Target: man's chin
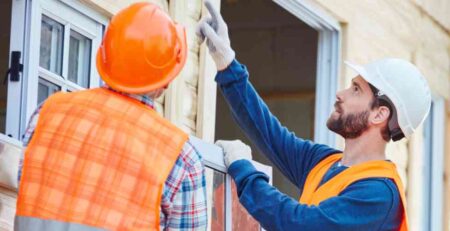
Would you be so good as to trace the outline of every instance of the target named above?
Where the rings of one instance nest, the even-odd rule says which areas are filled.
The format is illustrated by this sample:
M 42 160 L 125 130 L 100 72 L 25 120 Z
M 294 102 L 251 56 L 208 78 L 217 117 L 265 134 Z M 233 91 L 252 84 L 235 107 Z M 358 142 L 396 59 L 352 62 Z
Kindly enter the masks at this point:
M 333 131 L 333 126 L 336 120 L 330 116 L 327 121 L 326 124 L 327 128 L 332 131 Z
M 341 135 L 340 132 L 342 129 L 342 123 L 341 118 L 339 114 L 335 114 L 335 112 L 333 112 L 328 119 L 326 125 L 329 130 L 340 135 Z

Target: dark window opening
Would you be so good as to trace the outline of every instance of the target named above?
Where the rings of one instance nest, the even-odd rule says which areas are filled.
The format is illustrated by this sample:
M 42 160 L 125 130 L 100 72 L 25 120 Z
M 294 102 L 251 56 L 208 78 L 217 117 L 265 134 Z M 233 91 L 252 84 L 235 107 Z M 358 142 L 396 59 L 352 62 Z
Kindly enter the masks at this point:
M 314 113 L 315 109 L 318 32 L 313 29 L 272 1 L 249 0 L 245 1 L 223 0 L 221 10 L 229 29 L 231 44 L 236 53 L 236 58 L 248 68 L 250 75 L 250 81 L 273 113 L 281 122 L 285 126 L 299 137 L 312 140 L 314 136 Z M 232 118 L 230 111 L 221 94 L 218 93 L 217 102 L 215 139 L 241 139 L 248 144 L 251 144 Z M 277 169 L 273 168 L 273 184 L 281 191 L 297 199 L 300 191 Z M 256 161 L 273 166 L 267 158 L 252 145 L 253 157 Z

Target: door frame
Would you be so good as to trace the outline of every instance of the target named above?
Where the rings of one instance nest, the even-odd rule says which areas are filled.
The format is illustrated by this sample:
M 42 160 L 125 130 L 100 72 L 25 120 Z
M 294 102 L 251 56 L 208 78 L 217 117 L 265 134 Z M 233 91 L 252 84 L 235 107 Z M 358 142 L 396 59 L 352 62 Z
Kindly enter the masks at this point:
M 13 0 L 12 4 L 10 42 L 9 64 L 11 61 L 11 51 L 17 51 L 21 52 L 21 63 L 27 59 L 28 52 L 24 52 L 25 48 L 25 41 L 29 41 L 29 35 L 28 31 L 30 19 L 29 18 L 30 15 L 31 1 L 27 0 Z M 24 77 L 27 72 L 27 68 L 24 67 L 23 71 L 20 75 L 20 80 L 16 82 L 12 82 L 8 77 L 7 102 L 5 134 L 8 136 L 21 141 L 20 130 L 23 113 L 21 111 L 23 107 L 24 103 L 23 91 L 25 82 Z
M 423 195 L 424 207 L 422 215 L 423 219 L 422 228 L 424 230 L 443 230 L 444 210 L 444 168 L 444 164 L 445 152 L 444 154 L 445 142 L 445 100 L 441 97 L 433 96 L 429 115 L 424 124 L 424 152 L 425 172 L 424 186 L 423 189 L 425 190 Z

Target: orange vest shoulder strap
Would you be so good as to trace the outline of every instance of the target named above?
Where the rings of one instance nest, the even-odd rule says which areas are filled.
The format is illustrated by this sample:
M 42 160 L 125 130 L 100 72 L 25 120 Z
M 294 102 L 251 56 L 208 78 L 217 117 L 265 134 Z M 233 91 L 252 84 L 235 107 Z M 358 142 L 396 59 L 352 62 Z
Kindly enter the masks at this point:
M 334 154 L 327 157 L 318 163 L 311 171 L 308 175 L 305 182 L 302 194 L 300 198 L 300 202 L 308 204 L 307 202 L 310 200 L 314 192 L 318 187 L 321 180 L 325 174 L 328 170 L 334 163 L 342 158 L 342 154 Z

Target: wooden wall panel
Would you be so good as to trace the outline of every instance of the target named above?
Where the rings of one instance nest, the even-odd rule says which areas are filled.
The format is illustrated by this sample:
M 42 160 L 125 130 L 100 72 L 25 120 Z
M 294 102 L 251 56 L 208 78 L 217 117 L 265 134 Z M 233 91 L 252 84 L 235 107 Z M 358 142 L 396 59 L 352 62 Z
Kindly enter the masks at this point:
M 196 134 L 197 105 L 199 66 L 199 47 L 200 49 L 195 31 L 198 20 L 199 21 L 201 14 L 202 0 L 192 0 L 188 1 L 180 0 L 171 0 L 169 3 L 169 11 L 173 19 L 179 23 L 185 26 L 187 39 L 188 50 L 188 58 L 185 66 L 180 74 L 170 85 L 166 95 L 165 106 L 165 116 L 174 123 L 190 134 Z

